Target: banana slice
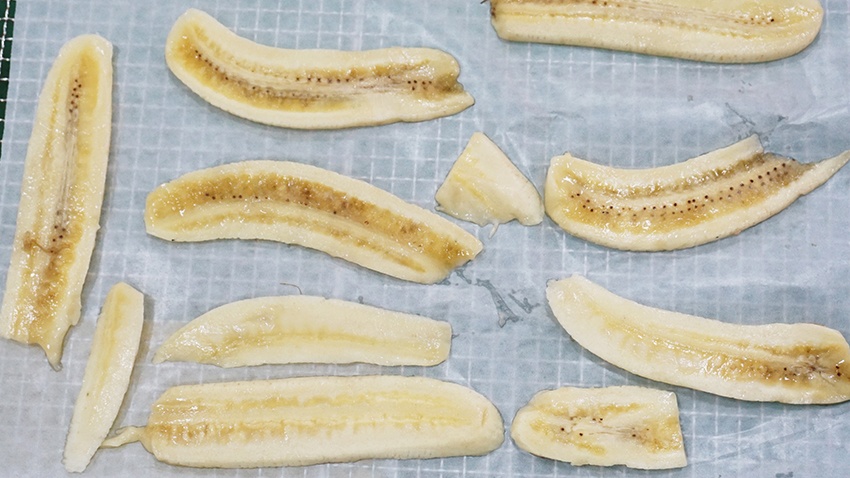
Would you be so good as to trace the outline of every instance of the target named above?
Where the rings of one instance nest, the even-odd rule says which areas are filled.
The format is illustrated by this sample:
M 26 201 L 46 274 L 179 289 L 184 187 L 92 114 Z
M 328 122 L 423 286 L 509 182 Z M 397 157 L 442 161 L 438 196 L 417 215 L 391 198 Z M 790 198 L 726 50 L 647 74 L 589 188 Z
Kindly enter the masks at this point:
M 303 129 L 329 129 L 392 123 L 422 121 L 455 114 L 471 106 L 475 102 L 457 81 L 459 66 L 452 56 L 439 50 L 423 48 L 390 48 L 366 51 L 292 50 L 263 46 L 236 35 L 204 12 L 190 9 L 176 21 L 167 39 L 166 60 L 172 72 L 193 91 L 211 104 L 242 118 L 269 125 Z
M 671 250 L 696 246 L 736 234 L 778 213 L 801 196 L 810 192 L 825 182 L 850 160 L 850 150 L 831 159 L 806 164 L 764 152 L 757 137 L 753 136 L 737 143 L 675 165 L 642 170 L 626 170 L 597 165 L 566 155 L 553 158 L 548 172 L 545 189 L 546 212 L 558 225 L 571 234 L 595 243 L 618 249 L 641 251 Z
M 507 40 L 586 46 L 718 63 L 746 63 L 770 61 L 794 55 L 808 46 L 817 36 L 823 20 L 823 10 L 818 0 L 620 0 L 616 1 L 578 0 L 490 0 L 492 24 L 500 37 Z
M 81 310 L 81 292 L 95 243 L 102 203 L 110 141 L 112 86 L 112 45 L 100 36 L 84 35 L 69 41 L 60 51 L 48 75 L 40 96 L 26 158 L 16 230 L 0 317 L 0 335 L 22 343 L 41 345 L 54 369 L 60 366 L 64 338 L 70 327 L 78 322 Z
M 549 283 L 547 297 L 556 318 L 573 339 L 588 350 L 605 360 L 632 373 L 654 380 L 733 398 L 752 401 L 773 401 L 795 404 L 825 404 L 842 402 L 850 399 L 850 346 L 838 331 L 812 324 L 733 325 L 722 322 L 644 306 L 618 296 L 580 276 Z
M 607 466 L 620 465 L 642 469 L 661 469 L 680 468 L 687 465 L 676 397 L 674 393 L 633 386 L 588 389 L 568 387 L 539 392 L 529 403 L 518 411 L 511 426 L 511 437 L 519 448 L 538 456 L 571 463 L 576 466 L 588 465 Z
M 479 240 L 456 225 L 432 213 L 366 183 L 319 168 L 298 163 L 269 161 L 248 161 L 192 172 L 159 187 L 148 195 L 145 216 L 148 234 L 172 241 L 199 241 L 228 238 L 273 240 L 313 248 L 396 278 L 431 284 L 445 278 L 451 270 L 474 258 L 483 247 Z
M 449 356 L 452 330 L 450 324 L 419 316 L 390 311 L 350 302 L 307 296 L 287 296 L 250 299 L 230 303 L 212 310 L 192 321 L 169 337 L 154 355 L 154 364 L 166 361 L 190 361 L 228 367 L 267 364 L 308 363 L 369 363 L 387 366 L 406 365 L 430 366 L 443 362 Z
M 535 187 L 517 168 L 503 152 L 484 133 L 476 132 L 471 137 L 466 147 L 451 169 L 446 179 L 437 192 L 435 198 L 439 205 L 438 209 L 456 218 L 484 226 L 489 224 L 496 225 L 516 219 L 523 225 L 535 225 L 542 222 L 544 215 L 543 203 Z
M 128 388 L 140 342 L 144 316 L 144 296 L 128 284 L 121 283 L 114 285 L 108 294 L 96 327 L 91 350 L 85 371 L 82 386 L 76 401 L 64 452 L 64 465 L 68 472 L 83 472 L 107 435 L 115 420 Z
M 376 458 L 411 459 L 485 454 L 499 447 L 504 438 L 504 426 L 498 411 L 486 398 L 463 386 L 422 377 L 379 376 L 305 377 L 274 380 L 178 386 L 167 390 L 155 403 L 148 423 L 144 428 L 129 427 L 104 443 L 105 448 L 138 441 L 159 460 L 170 464 L 198 467 L 242 468 L 276 466 L 295 466 Z

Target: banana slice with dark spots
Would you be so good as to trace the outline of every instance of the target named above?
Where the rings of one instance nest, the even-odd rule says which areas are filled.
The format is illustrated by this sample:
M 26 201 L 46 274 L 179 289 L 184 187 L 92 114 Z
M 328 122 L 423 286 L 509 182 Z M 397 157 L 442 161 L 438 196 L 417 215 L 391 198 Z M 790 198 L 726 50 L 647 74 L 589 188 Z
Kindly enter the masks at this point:
M 49 72 L 39 99 L 32 134 L 28 145 L 16 229 L 0 319 L 0 335 L 22 343 L 37 344 L 43 348 L 51 365 L 59 368 L 66 332 L 79 321 L 81 310 L 81 293 L 95 244 L 102 204 L 110 143 L 112 112 L 112 45 L 103 38 L 93 35 L 84 35 L 71 40 L 62 48 Z
M 850 150 L 833 158 L 814 163 L 804 163 L 765 152 L 757 138 L 753 136 L 740 142 L 678 164 L 641 170 L 625 170 L 593 164 L 568 155 L 552 158 L 546 181 L 545 194 L 546 213 L 563 229 L 573 235 L 610 248 L 639 251 L 673 250 L 696 246 L 736 234 L 780 212 L 801 196 L 811 192 L 830 178 L 850 160 Z
M 190 9 L 176 21 L 167 39 L 166 60 L 172 72 L 193 91 L 214 106 L 251 121 L 282 127 L 302 129 L 332 129 L 392 123 L 422 121 L 455 114 L 471 106 L 474 101 L 457 80 L 460 71 L 457 61 L 450 55 L 440 50 L 425 48 L 391 48 L 363 51 L 303 49 L 283 49 L 260 45 L 236 35 L 204 12 Z
M 586 46 L 719 63 L 746 63 L 770 61 L 794 55 L 812 43 L 820 30 L 823 19 L 823 9 L 819 0 L 534 0 L 490 0 L 492 24 L 500 37 L 507 40 Z
M 739 325 L 648 307 L 618 296 L 580 276 L 574 276 L 567 279 L 551 282 L 547 289 L 547 298 L 554 315 L 570 336 L 582 346 L 609 363 L 635 374 L 657 381 L 742 400 L 755 401 L 774 401 L 793 404 L 828 404 L 850 400 L 850 347 L 839 331 L 818 325 L 805 323 L 791 324 Z
M 435 283 L 446 277 L 450 271 L 472 259 L 482 250 L 482 244 L 478 239 L 458 226 L 439 216 L 367 183 L 316 167 L 292 162 L 264 161 L 245 161 L 193 172 L 161 186 L 148 195 L 145 214 L 146 227 L 149 234 L 171 241 L 201 241 L 219 239 L 266 239 L 309 247 L 400 279 L 423 283 Z

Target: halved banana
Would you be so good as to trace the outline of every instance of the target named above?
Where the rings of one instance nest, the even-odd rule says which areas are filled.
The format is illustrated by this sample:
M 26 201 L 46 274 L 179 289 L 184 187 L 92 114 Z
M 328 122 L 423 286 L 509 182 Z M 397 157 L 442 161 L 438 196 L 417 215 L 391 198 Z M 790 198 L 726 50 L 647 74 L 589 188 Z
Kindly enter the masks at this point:
M 500 37 L 509 40 L 586 46 L 719 63 L 744 63 L 770 61 L 794 55 L 808 46 L 816 38 L 823 20 L 823 10 L 818 0 L 567 0 L 490 0 L 492 24 Z
M 326 129 L 385 124 L 400 121 L 422 121 L 455 114 L 471 106 L 474 100 L 457 81 L 459 66 L 452 56 L 439 50 L 424 48 L 391 48 L 365 51 L 299 50 L 281 49 L 260 45 L 236 35 L 204 12 L 190 9 L 177 20 L 169 34 L 165 53 L 168 66 L 175 75 L 193 91 L 211 104 L 240 117 L 269 125 L 305 129 Z
M 544 214 L 543 203 L 535 187 L 497 146 L 483 133 L 475 132 L 437 192 L 435 198 L 439 205 L 439 210 L 459 219 L 472 222 L 482 226 L 490 224 L 496 225 L 516 219 L 523 225 L 536 225 L 543 221 Z
M 195 319 L 169 337 L 157 351 L 153 359 L 154 363 L 166 361 L 190 361 L 228 367 L 267 364 L 303 363 L 369 363 L 387 366 L 404 365 L 430 366 L 443 362 L 449 355 L 452 331 L 450 324 L 419 316 L 386 310 L 351 302 L 307 296 L 288 296 L 284 297 L 265 297 L 238 301 L 218 307 Z
M 65 334 L 79 320 L 81 309 L 81 292 L 95 243 L 103 197 L 110 141 L 112 92 L 112 45 L 100 36 L 86 35 L 73 39 L 63 46 L 49 72 L 40 96 L 26 158 L 15 234 L 0 318 L 0 335 L 22 343 L 41 345 L 53 368 L 59 368 Z
M 64 452 L 64 465 L 68 472 L 83 472 L 107 435 L 115 420 L 128 388 L 140 342 L 144 316 L 144 295 L 125 283 L 117 283 L 108 293 L 98 320 L 81 388 L 76 401 Z
M 198 467 L 241 468 L 275 466 L 295 466 L 376 458 L 412 459 L 485 454 L 499 447 L 504 439 L 503 422 L 495 406 L 475 391 L 457 384 L 419 377 L 383 376 L 356 376 L 352 377 L 305 377 L 274 380 L 207 384 L 172 387 L 155 402 L 148 424 L 143 428 L 129 427 L 104 443 L 105 448 L 138 441 L 159 460 L 170 464 Z
M 838 331 L 814 324 L 737 325 L 644 306 L 618 296 L 580 276 L 549 283 L 547 290 L 549 305 L 560 323 L 573 339 L 589 351 L 616 366 L 649 379 L 737 399 L 753 401 L 775 401 L 794 404 L 823 404 L 843 402 L 850 399 L 850 346 Z
M 571 234 L 595 243 L 618 249 L 641 251 L 671 250 L 696 246 L 736 234 L 778 213 L 801 196 L 810 192 L 825 182 L 850 160 L 850 150 L 830 159 L 806 164 L 764 152 L 756 135 L 734 144 L 675 165 L 641 170 L 627 170 L 597 165 L 566 155 L 553 158 L 547 176 L 545 190 L 546 212 L 558 225 Z
M 483 247 L 479 240 L 453 223 L 367 183 L 316 167 L 292 162 L 246 161 L 195 171 L 159 187 L 148 195 L 145 214 L 147 233 L 170 241 L 200 241 L 228 238 L 273 240 L 312 248 L 397 278 L 423 283 L 432 283 L 443 279 L 450 271 L 475 257 Z
M 642 469 L 660 469 L 679 468 L 687 465 L 676 397 L 674 393 L 634 386 L 620 386 L 601 388 L 581 388 L 567 387 L 540 392 L 518 411 L 511 425 L 511 437 L 519 448 L 538 456 L 568 462 L 575 466 L 588 465 L 607 466 L 620 465 Z

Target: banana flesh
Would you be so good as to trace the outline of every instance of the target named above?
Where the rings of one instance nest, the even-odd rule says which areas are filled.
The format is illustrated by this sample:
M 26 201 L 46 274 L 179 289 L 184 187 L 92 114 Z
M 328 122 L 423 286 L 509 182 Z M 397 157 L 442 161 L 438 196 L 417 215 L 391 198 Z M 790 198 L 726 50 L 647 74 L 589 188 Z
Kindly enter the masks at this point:
M 365 51 L 301 50 L 280 49 L 258 44 L 236 35 L 204 12 L 190 9 L 176 21 L 168 37 L 166 49 L 167 65 L 179 80 L 210 104 L 251 121 L 282 127 L 304 129 L 330 129 L 428 120 L 457 113 L 471 106 L 474 101 L 458 82 L 459 66 L 452 56 L 439 50 L 424 48 L 391 48 Z
M 497 146 L 483 133 L 475 132 L 437 192 L 435 198 L 439 205 L 439 210 L 456 218 L 484 226 L 489 224 L 496 225 L 516 219 L 523 225 L 535 225 L 542 222 L 544 215 L 543 203 L 535 187 Z
M 391 376 L 357 376 L 353 377 L 304 377 L 275 380 L 178 386 L 167 390 L 156 402 L 147 425 L 142 428 L 130 427 L 104 443 L 105 447 L 114 447 L 138 440 L 159 460 L 170 464 L 197 467 L 237 468 L 304 465 L 353 461 L 370 458 L 412 459 L 485 454 L 499 447 L 504 440 L 504 426 L 498 411 L 486 398 L 463 386 L 428 378 Z
M 823 8 L 818 0 L 620 0 L 616 1 L 588 0 L 491 0 L 491 21 L 498 35 L 507 40 L 586 46 L 718 63 L 746 63 L 770 61 L 794 55 L 812 43 L 818 34 L 823 20 Z
M 147 232 L 159 238 L 174 241 L 201 241 L 225 238 L 273 240 L 312 248 L 394 277 L 421 283 L 434 283 L 446 277 L 450 271 L 475 257 L 483 247 L 480 241 L 453 223 L 367 183 L 320 168 L 292 162 L 262 161 L 245 161 L 193 172 L 160 186 L 148 195 L 145 214 Z
M 553 158 L 547 176 L 544 196 L 547 214 L 563 229 L 573 235 L 611 248 L 639 251 L 671 250 L 692 247 L 737 234 L 781 211 L 801 196 L 810 192 L 825 182 L 850 160 L 850 150 L 833 158 L 814 163 L 800 163 L 795 160 L 765 153 L 757 137 L 753 136 L 735 144 L 674 165 L 640 170 L 625 170 L 594 164 L 566 155 Z
M 85 371 L 82 386 L 76 401 L 64 452 L 64 465 L 68 472 L 83 472 L 107 435 L 115 420 L 128 388 L 140 342 L 144 316 L 144 296 L 127 284 L 119 283 L 114 286 L 108 294 L 96 327 L 91 350 Z
M 346 301 L 307 296 L 267 297 L 237 301 L 214 309 L 192 321 L 169 337 L 157 351 L 153 363 L 168 361 L 190 361 L 228 367 L 265 364 L 308 363 L 369 363 L 387 366 L 406 365 L 430 366 L 444 362 L 450 353 L 452 330 L 450 324 L 419 316 L 390 311 Z
M 838 331 L 814 324 L 801 323 L 797 324 L 738 325 L 644 306 L 618 296 L 580 276 L 549 283 L 547 297 L 556 318 L 571 337 L 586 349 L 615 366 L 649 379 L 737 399 L 752 401 L 774 401 L 793 404 L 828 404 L 850 400 L 850 346 Z
M 687 463 L 679 418 L 679 411 L 675 393 L 634 386 L 621 386 L 591 389 L 568 387 L 540 392 L 518 411 L 511 425 L 511 437 L 519 448 L 538 456 L 568 462 L 575 466 L 590 465 L 603 466 L 624 465 L 631 468 L 646 469 L 667 469 L 684 467 Z
M 64 338 L 70 327 L 78 322 L 81 310 L 81 292 L 95 243 L 103 197 L 110 140 L 112 87 L 112 45 L 100 36 L 86 35 L 73 39 L 63 46 L 49 72 L 39 98 L 32 134 L 28 145 L 16 229 L 0 319 L 0 336 L 28 344 L 37 344 L 42 347 L 51 365 L 57 369 L 60 365 Z

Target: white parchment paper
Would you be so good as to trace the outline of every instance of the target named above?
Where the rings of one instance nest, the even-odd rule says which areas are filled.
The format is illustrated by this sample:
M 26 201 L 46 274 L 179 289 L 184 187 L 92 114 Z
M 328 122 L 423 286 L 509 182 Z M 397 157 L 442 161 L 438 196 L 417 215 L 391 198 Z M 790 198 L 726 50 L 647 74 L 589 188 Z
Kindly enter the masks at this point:
M 0 161 L 0 269 L 5 276 L 15 224 L 23 163 L 38 94 L 50 64 L 64 41 L 83 33 L 100 33 L 116 45 L 113 138 L 102 224 L 84 292 L 82 322 L 68 334 L 61 372 L 51 371 L 40 349 L 0 341 L 0 476 L 63 476 L 62 450 L 100 305 L 112 284 L 124 280 L 146 293 L 147 318 L 142 346 L 129 392 L 115 427 L 146 423 L 150 405 L 168 386 L 199 382 L 325 374 L 398 374 L 434 377 L 470 386 L 495 401 L 508 426 L 515 412 L 538 390 L 563 386 L 645 385 L 677 392 L 690 466 L 681 470 L 657 472 L 572 466 L 534 457 L 517 449 L 508 437 L 500 449 L 484 457 L 397 461 L 383 460 L 300 468 L 229 471 L 181 468 L 159 463 L 138 444 L 97 453 L 85 476 L 514 477 L 594 476 L 753 477 L 787 478 L 844 476 L 850 461 L 849 405 L 806 407 L 742 402 L 644 380 L 605 363 L 573 342 L 554 320 L 543 297 L 546 281 L 579 273 L 627 297 L 655 306 L 737 323 L 815 322 L 849 335 L 850 170 L 841 171 L 825 185 L 767 221 L 734 237 L 692 249 L 666 253 L 628 253 L 603 248 L 566 235 L 548 219 L 538 227 L 504 224 L 492 238 L 489 228 L 461 224 L 484 241 L 484 253 L 440 284 L 425 286 L 392 279 L 308 249 L 267 242 L 231 241 L 173 245 L 144 234 L 143 213 L 146 194 L 159 184 L 192 170 L 247 159 L 287 159 L 316 165 L 367 181 L 426 208 L 434 209 L 433 195 L 473 131 L 486 132 L 541 189 L 550 157 L 564 152 L 616 167 L 649 167 L 675 163 L 757 133 L 768 150 L 811 162 L 850 149 L 850 39 L 846 0 L 823 0 L 826 16 L 821 34 L 811 47 L 793 58 L 760 65 L 715 65 L 582 48 L 503 42 L 489 25 L 489 6 L 476 0 L 393 1 L 389 0 L 270 0 L 141 2 L 129 0 L 25 0 L 17 3 L 6 129 Z M 292 131 L 249 123 L 205 104 L 170 74 L 163 59 L 164 41 L 173 21 L 188 7 L 202 8 L 242 36 L 277 47 L 363 49 L 393 46 L 429 46 L 451 52 L 462 66 L 461 81 L 477 100 L 475 106 L 455 116 L 427 122 L 337 131 Z M 430 316 L 451 322 L 456 335 L 450 360 L 438 367 L 314 366 L 270 366 L 229 370 L 187 363 L 150 364 L 153 352 L 165 338 L 189 320 L 218 305 L 250 297 L 299 293 L 292 283 L 305 292 Z

